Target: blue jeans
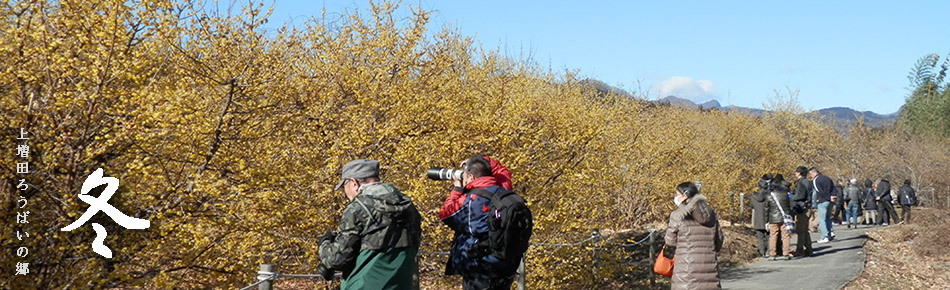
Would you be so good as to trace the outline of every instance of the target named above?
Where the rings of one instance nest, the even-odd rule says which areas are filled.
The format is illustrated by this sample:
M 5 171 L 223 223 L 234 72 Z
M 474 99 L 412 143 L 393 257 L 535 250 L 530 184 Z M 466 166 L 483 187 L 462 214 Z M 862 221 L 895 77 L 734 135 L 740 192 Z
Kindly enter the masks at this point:
M 819 231 L 821 235 L 821 239 L 830 238 L 830 234 L 832 230 L 832 226 L 830 218 L 832 202 L 825 201 L 817 204 L 817 215 L 818 225 Z
M 845 213 L 846 219 L 851 225 L 857 225 L 858 213 L 858 204 L 854 202 L 851 202 L 847 205 Z

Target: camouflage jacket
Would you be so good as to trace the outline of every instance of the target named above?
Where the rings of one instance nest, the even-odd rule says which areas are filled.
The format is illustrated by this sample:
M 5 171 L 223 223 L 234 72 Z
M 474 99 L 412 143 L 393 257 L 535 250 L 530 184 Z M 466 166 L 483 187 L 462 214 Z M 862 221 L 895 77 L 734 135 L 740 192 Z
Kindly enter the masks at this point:
M 342 270 L 347 277 L 357 265 L 357 257 L 368 251 L 385 252 L 392 249 L 409 248 L 413 251 L 417 250 L 420 244 L 421 234 L 420 224 L 421 218 L 417 210 L 410 199 L 389 183 L 364 184 L 360 189 L 360 193 L 348 203 L 343 212 L 335 238 L 322 242 L 319 246 L 319 256 L 324 265 L 331 269 Z

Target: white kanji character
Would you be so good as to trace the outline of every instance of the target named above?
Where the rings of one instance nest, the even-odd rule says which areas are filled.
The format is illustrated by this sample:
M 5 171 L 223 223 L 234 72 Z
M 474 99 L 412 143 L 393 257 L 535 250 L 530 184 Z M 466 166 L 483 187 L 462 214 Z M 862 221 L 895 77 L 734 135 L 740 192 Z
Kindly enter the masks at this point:
M 27 218 L 30 212 L 28 211 L 24 212 L 17 212 L 17 219 L 16 217 L 17 223 L 28 223 Z
M 30 139 L 25 136 L 29 133 L 25 130 L 26 129 L 21 127 L 20 133 L 20 137 L 17 138 L 17 140 L 27 140 Z
M 22 241 L 22 239 L 25 235 L 25 237 L 29 237 L 29 236 L 28 232 L 25 232 L 17 231 L 17 237 L 19 241 Z
M 29 188 L 29 184 L 26 183 L 26 179 L 20 179 L 18 184 L 17 187 L 20 191 L 26 190 Z
M 16 166 L 17 175 L 18 174 L 25 174 L 29 173 L 28 162 L 24 162 L 22 163 L 18 162 Z
M 28 248 L 24 247 L 19 247 L 17 250 L 17 256 L 20 257 L 24 257 L 28 256 L 29 252 Z
M 18 156 L 22 158 L 28 158 L 29 154 L 29 146 L 25 144 L 18 144 L 17 147 L 16 156 Z
M 28 269 L 29 263 L 17 262 L 16 265 L 16 271 L 15 275 L 25 275 L 29 273 L 29 267 Z
M 71 224 L 61 229 L 61 231 L 71 231 L 86 223 L 92 216 L 101 211 L 111 218 L 118 224 L 127 229 L 144 229 L 150 227 L 150 222 L 145 219 L 134 218 L 126 215 L 107 202 L 119 187 L 119 180 L 114 177 L 103 177 L 103 170 L 99 168 L 87 177 L 83 184 L 81 192 L 78 198 L 90 205 L 86 212 L 78 219 Z M 112 258 L 111 250 L 102 244 L 107 234 L 106 229 L 97 223 L 91 223 L 97 235 L 93 243 L 93 251 L 107 258 Z M 94 188 L 103 184 L 108 185 L 98 198 L 87 194 Z

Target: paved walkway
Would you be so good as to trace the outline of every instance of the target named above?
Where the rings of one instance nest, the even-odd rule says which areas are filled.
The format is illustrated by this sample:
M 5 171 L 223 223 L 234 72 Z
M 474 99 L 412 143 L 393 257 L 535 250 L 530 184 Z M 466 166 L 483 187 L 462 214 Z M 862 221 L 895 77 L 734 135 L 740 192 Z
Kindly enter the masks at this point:
M 866 254 L 863 249 L 867 236 L 864 232 L 870 228 L 848 229 L 844 226 L 834 226 L 836 239 L 829 243 L 822 244 L 812 243 L 815 254 L 811 257 L 772 261 L 768 260 L 760 260 L 740 268 L 726 269 L 721 272 L 721 282 L 723 289 L 839 289 L 859 275 L 863 270 Z M 796 241 L 796 235 L 791 236 L 791 248 L 794 252 Z M 818 234 L 812 233 L 811 237 L 814 242 Z

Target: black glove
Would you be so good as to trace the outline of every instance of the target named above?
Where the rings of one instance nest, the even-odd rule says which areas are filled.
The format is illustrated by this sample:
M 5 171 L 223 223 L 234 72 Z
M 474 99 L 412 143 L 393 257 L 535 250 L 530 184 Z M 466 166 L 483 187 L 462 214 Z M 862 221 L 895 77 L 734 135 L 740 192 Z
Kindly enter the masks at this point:
M 677 248 L 672 246 L 666 245 L 664 245 L 663 250 L 663 256 L 669 259 L 673 259 L 675 255 L 676 249 Z
M 332 280 L 335 272 L 327 268 L 324 264 L 321 264 L 316 268 L 317 274 L 321 275 L 324 279 L 328 281 Z
M 328 231 L 327 231 L 323 237 L 320 240 L 318 244 L 323 244 L 324 241 L 331 241 L 331 242 L 335 239 L 336 235 L 335 233 Z

